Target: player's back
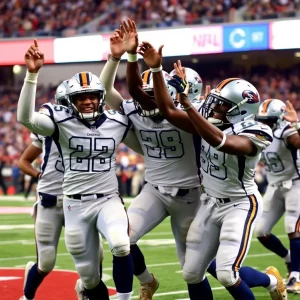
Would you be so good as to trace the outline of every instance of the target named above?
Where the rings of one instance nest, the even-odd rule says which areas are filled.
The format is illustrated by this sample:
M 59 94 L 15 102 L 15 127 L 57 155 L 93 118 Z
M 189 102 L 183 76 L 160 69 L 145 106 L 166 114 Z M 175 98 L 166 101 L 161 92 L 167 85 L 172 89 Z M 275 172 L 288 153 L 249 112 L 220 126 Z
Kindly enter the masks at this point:
M 265 149 L 272 141 L 272 132 L 269 127 L 253 120 L 247 120 L 249 121 L 240 122 L 223 131 L 227 135 L 237 135 L 246 136 L 255 144 L 258 149 L 256 156 L 240 156 L 227 154 L 217 150 L 211 146 L 204 140 L 202 138 L 201 147 L 201 164 L 203 179 L 203 183 L 206 193 L 217 198 L 229 198 L 234 197 L 238 198 L 253 194 L 257 191 L 257 187 L 254 181 L 255 169 L 261 157 L 261 149 Z
M 178 128 L 159 116 L 154 118 L 141 116 L 135 106 L 132 100 L 122 102 L 122 108 L 124 112 L 130 119 L 133 124 L 135 132 L 144 152 L 145 166 L 145 180 L 151 184 L 156 185 L 184 188 L 191 188 L 200 186 L 199 169 L 200 138 L 186 132 Z M 198 110 L 203 102 L 195 101 L 194 105 Z
M 63 158 L 63 163 L 65 171 L 64 175 L 63 190 L 65 195 L 102 193 L 103 194 L 113 193 L 118 191 L 118 185 L 115 172 L 116 151 L 117 147 L 126 135 L 130 127 L 130 123 L 127 117 L 115 111 L 105 111 L 93 124 L 82 119 L 76 117 L 64 106 L 45 104 L 43 110 L 47 109 L 47 114 L 53 119 L 56 124 L 56 129 L 52 137 L 57 143 L 58 149 Z
M 62 191 L 63 175 L 64 170 L 62 162 L 62 158 L 58 150 L 56 145 L 51 137 L 45 137 L 35 134 L 31 134 L 33 145 L 37 145 L 43 150 L 42 157 L 42 161 L 41 168 L 42 176 L 38 182 L 37 191 L 49 194 L 59 196 L 57 195 L 62 195 Z
M 274 139 L 270 146 L 265 149 L 262 154 L 262 160 L 265 166 L 265 169 L 267 173 L 267 179 L 270 184 L 274 184 L 293 179 L 299 178 L 300 174 L 299 148 L 298 150 L 292 146 L 287 144 L 287 138 L 294 134 L 298 134 L 295 128 L 289 123 L 284 121 L 281 125 L 276 128 L 273 135 Z

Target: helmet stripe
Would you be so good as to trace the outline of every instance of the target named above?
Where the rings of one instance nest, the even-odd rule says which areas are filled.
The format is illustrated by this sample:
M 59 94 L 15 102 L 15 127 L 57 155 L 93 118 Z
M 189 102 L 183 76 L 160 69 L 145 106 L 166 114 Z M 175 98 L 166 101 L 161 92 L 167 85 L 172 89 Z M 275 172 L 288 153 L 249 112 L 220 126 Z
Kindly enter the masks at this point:
M 226 79 L 220 82 L 216 88 L 219 92 L 220 91 L 229 83 L 235 80 L 240 80 L 240 78 L 230 78 Z
M 84 72 L 80 73 L 79 72 L 79 77 L 81 86 L 88 86 L 89 84 L 89 78 L 88 73 Z
M 268 108 L 268 107 L 273 99 L 266 99 L 268 100 L 264 101 L 262 111 L 262 113 L 266 113 Z
M 150 69 L 146 71 L 145 71 L 142 76 L 143 84 L 149 84 L 150 80 L 150 77 L 151 73 Z

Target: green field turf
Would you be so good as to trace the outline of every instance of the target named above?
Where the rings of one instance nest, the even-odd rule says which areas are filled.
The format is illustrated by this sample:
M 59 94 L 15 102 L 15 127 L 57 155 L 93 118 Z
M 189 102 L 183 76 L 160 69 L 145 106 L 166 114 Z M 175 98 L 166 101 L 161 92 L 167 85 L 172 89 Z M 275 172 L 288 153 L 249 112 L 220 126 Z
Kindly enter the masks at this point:
M 175 244 L 172 235 L 168 218 L 154 230 L 148 234 L 141 240 L 139 244 L 145 256 L 149 270 L 154 273 L 160 282 L 160 286 L 154 298 L 163 299 L 188 299 L 188 295 L 186 285 L 182 278 L 180 267 L 175 254 Z M 33 229 L 33 219 L 28 214 L 0 215 L 0 267 L 24 267 L 29 260 L 35 260 L 35 247 Z M 285 277 L 286 271 L 285 265 L 282 260 L 271 253 L 267 250 L 255 239 L 253 240 L 250 251 L 244 264 L 263 270 L 272 265 L 276 266 L 282 273 Z M 56 268 L 60 269 L 75 270 L 73 262 L 66 249 L 62 232 L 62 236 L 59 246 Z M 104 266 L 104 278 L 108 278 L 106 284 L 110 286 L 115 286 L 111 278 L 112 272 L 112 256 L 105 241 L 104 247 L 105 251 Z M 225 300 L 232 299 L 226 290 L 222 288 L 218 282 L 209 276 L 209 280 L 213 289 L 214 299 Z M 0 200 L 0 207 L 9 206 L 31 206 L 34 202 L 28 201 Z M 288 239 L 284 233 L 283 220 L 281 220 L 274 229 L 274 233 L 278 235 L 286 246 L 288 246 Z M 262 300 L 267 299 L 271 299 L 268 292 L 262 288 L 258 288 L 254 290 L 256 299 Z M 139 284 L 135 278 L 133 299 L 137 299 Z M 289 295 L 289 299 L 300 299 L 300 295 Z

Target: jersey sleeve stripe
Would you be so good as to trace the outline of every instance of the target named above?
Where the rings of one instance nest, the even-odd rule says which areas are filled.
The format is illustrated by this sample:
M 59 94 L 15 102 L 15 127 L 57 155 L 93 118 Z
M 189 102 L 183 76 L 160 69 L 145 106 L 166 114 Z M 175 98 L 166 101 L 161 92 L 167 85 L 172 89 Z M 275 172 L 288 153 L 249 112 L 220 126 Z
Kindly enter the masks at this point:
M 75 118 L 76 117 L 72 116 L 70 117 L 69 117 L 65 119 L 58 121 L 56 122 L 58 123 L 62 123 Z
M 257 214 L 258 208 L 258 203 L 256 198 L 254 194 L 249 196 L 250 206 L 244 226 L 243 234 L 242 238 L 241 243 L 237 257 L 232 267 L 233 270 L 236 277 L 236 272 L 238 272 L 239 268 L 245 257 L 248 247 L 248 245 L 250 241 L 252 226 Z
M 131 120 L 129 120 L 128 123 L 128 125 L 125 131 L 121 140 L 122 143 L 123 141 L 126 137 L 130 128 L 131 128 L 132 124 Z
M 53 141 L 51 137 L 45 137 L 45 151 L 43 159 L 43 163 L 41 167 L 42 172 L 44 173 L 48 162 L 49 157 L 52 144 L 52 140 Z
M 247 133 L 255 135 L 258 139 L 265 140 L 272 142 L 273 141 L 273 137 L 266 132 L 265 131 L 255 130 L 245 130 L 240 133 L 240 134 Z
M 229 83 L 235 80 L 239 80 L 241 78 L 229 78 L 227 79 L 226 79 L 219 83 L 217 87 L 215 88 L 219 91 L 220 91 Z

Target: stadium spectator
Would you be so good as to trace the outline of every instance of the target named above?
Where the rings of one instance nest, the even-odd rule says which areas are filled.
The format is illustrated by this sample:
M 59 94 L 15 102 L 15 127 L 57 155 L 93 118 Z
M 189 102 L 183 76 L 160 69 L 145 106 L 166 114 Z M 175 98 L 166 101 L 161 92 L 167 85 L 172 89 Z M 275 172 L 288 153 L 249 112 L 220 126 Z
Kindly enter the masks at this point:
M 229 13 L 242 7 L 246 7 L 246 11 L 244 15 L 245 20 L 268 19 L 282 17 L 294 17 L 299 6 L 299 0 L 267 0 L 263 1 L 257 0 L 248 1 L 244 0 L 135 0 L 119 0 L 115 1 L 111 0 L 71 0 L 67 1 L 49 0 L 13 0 L 9 1 L 1 1 L 0 6 L 0 37 L 22 37 L 35 35 L 36 36 L 66 36 L 85 33 L 112 31 L 119 26 L 122 20 L 129 18 L 134 19 L 140 28 L 166 27 L 195 24 L 222 23 L 231 21 Z M 81 28 L 90 22 L 99 19 L 99 25 Z

